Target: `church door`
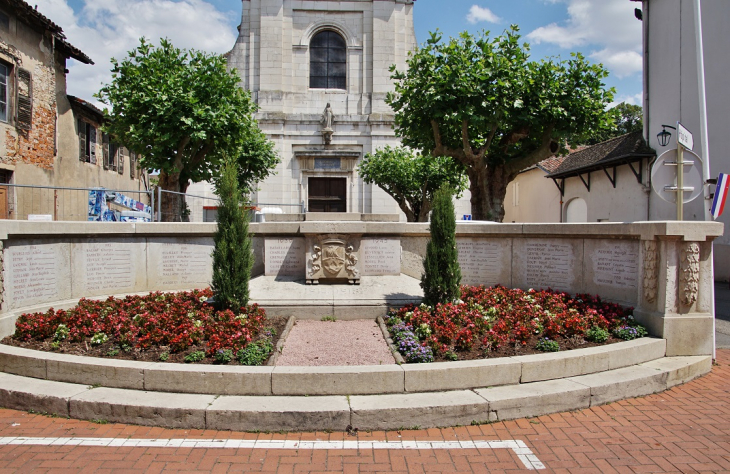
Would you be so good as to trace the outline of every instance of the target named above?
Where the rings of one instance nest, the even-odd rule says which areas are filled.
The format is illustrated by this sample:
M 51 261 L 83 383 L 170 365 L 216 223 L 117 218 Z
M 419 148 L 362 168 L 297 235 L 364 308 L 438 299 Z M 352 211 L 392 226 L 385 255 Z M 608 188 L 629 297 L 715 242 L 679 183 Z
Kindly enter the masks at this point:
M 308 207 L 308 212 L 346 212 L 346 178 L 332 178 L 310 177 L 308 180 L 308 192 L 309 196 Z

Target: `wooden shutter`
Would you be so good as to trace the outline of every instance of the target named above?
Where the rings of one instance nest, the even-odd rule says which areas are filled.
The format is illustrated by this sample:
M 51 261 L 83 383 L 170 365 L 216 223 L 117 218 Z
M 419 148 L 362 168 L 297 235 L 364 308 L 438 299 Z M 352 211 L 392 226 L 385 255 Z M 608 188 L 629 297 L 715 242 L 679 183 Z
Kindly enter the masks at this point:
M 102 133 L 102 152 L 103 166 L 105 170 L 109 170 L 109 138 L 106 133 Z
M 87 161 L 86 138 L 86 123 L 80 119 L 77 120 L 79 143 L 79 160 L 85 162 Z
M 135 179 L 136 158 L 136 153 L 130 150 L 129 152 L 130 162 L 130 179 Z
M 89 153 L 90 161 L 93 165 L 97 163 L 96 153 L 96 149 L 97 137 L 96 128 L 92 125 L 88 125 L 89 139 Z
M 125 149 L 121 147 L 117 147 L 117 158 L 118 162 L 117 166 L 117 170 L 120 175 L 123 174 L 124 170 L 124 155 L 123 150 Z
M 23 130 L 30 130 L 32 126 L 32 80 L 31 73 L 25 69 L 19 68 L 17 74 L 18 83 L 17 92 L 17 107 L 16 128 Z

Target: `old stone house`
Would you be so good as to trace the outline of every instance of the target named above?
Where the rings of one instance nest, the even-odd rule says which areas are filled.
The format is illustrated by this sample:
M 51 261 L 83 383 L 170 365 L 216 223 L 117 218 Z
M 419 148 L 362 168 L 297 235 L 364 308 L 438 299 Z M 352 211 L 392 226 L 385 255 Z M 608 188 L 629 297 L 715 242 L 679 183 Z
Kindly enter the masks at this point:
M 86 188 L 95 187 L 132 191 L 146 189 L 139 172 L 126 172 L 137 167 L 133 156 L 131 164 L 129 153 L 112 151 L 111 158 L 104 160 L 95 158 L 109 155 L 110 147 L 98 129 L 102 116 L 100 111 L 90 111 L 89 103 L 66 95 L 66 63 L 70 59 L 86 64 L 94 64 L 89 57 L 67 41 L 60 27 L 22 0 L 1 0 L 0 5 L 0 218 L 23 219 L 32 214 L 41 214 L 59 220 L 86 220 L 88 192 L 41 188 L 60 187 Z

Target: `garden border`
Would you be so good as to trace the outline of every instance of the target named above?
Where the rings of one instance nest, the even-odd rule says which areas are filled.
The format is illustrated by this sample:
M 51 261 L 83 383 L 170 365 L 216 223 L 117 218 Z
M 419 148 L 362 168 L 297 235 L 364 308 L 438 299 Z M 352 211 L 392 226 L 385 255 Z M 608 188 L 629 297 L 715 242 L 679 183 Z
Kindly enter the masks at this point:
M 562 352 L 477 360 L 420 364 L 364 366 L 327 366 L 307 367 L 202 365 L 120 360 L 69 355 L 0 345 L 0 371 L 20 376 L 85 385 L 162 392 L 248 396 L 283 396 L 370 395 L 462 390 L 545 381 L 597 373 L 653 361 L 665 357 L 666 343 L 663 339 L 641 338 L 635 340 Z

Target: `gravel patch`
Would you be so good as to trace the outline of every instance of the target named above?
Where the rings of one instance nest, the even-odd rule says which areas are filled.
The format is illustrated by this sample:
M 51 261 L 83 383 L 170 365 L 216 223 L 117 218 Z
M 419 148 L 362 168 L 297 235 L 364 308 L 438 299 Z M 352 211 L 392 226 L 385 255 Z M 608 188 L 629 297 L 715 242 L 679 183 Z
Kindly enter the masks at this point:
M 334 321 L 316 321 L 302 320 L 296 322 L 284 344 L 283 351 L 276 361 L 276 366 L 339 366 L 395 364 L 395 360 L 375 320 Z

